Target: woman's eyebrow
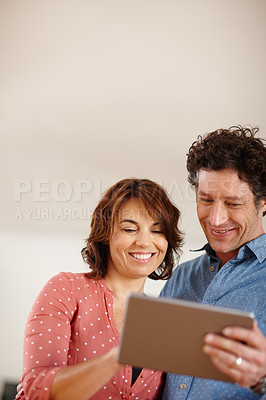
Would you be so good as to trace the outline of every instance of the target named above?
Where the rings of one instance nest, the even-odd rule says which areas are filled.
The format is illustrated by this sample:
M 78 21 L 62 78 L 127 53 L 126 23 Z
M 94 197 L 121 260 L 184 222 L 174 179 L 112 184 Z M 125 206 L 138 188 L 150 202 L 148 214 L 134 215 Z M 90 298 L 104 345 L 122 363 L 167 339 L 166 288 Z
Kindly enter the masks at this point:
M 137 224 L 137 222 L 133 220 L 129 219 L 124 219 L 119 222 L 120 223 L 126 222 L 130 223 Z
M 161 224 L 159 222 L 155 222 L 151 225 L 153 226 L 157 226 Z
M 132 223 L 137 225 L 138 223 L 139 222 L 129 219 L 124 219 L 118 222 L 120 223 L 120 224 L 125 222 L 128 223 Z M 159 226 L 160 224 L 159 222 L 155 222 L 151 225 L 154 226 Z

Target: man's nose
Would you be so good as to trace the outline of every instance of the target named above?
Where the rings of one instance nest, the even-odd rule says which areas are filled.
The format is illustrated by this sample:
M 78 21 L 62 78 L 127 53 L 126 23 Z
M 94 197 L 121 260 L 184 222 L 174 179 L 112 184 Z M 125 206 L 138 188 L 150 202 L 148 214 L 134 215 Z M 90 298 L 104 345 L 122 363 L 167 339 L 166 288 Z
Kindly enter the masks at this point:
M 217 227 L 227 222 L 228 218 L 228 215 L 226 207 L 223 204 L 219 203 L 214 203 L 211 208 L 210 212 L 209 219 L 211 226 L 213 226 Z

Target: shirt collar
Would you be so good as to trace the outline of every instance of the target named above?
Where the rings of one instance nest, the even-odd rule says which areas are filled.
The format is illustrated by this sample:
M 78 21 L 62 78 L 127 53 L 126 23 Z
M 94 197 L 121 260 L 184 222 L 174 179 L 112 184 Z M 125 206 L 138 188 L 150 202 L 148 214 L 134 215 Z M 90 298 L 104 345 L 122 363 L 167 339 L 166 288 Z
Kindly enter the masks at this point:
M 265 260 L 266 256 L 266 235 L 264 232 L 264 234 L 256 238 L 245 245 L 240 249 L 238 254 L 238 258 L 243 258 L 247 251 L 252 251 L 252 253 L 256 256 L 260 263 L 261 263 Z
M 215 252 L 207 242 L 204 246 L 198 249 L 192 249 L 189 251 L 193 252 L 197 252 L 204 251 L 208 254 L 207 255 L 216 259 L 218 259 Z
M 260 263 L 264 261 L 266 257 L 266 235 L 264 232 L 264 234 L 260 236 L 249 242 L 240 248 L 237 258 L 240 259 L 246 258 L 250 253 L 251 252 L 256 256 Z M 194 252 L 205 251 L 211 257 L 218 259 L 215 252 L 208 243 L 199 249 L 191 250 L 190 251 Z

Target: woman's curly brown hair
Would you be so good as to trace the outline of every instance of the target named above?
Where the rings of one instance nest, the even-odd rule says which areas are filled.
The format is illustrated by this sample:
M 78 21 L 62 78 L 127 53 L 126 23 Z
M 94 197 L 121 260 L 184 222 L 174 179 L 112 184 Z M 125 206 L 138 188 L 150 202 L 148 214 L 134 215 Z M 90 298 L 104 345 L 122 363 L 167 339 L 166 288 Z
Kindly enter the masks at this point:
M 122 180 L 112 186 L 103 196 L 93 213 L 91 224 L 91 231 L 89 237 L 86 241 L 86 247 L 82 249 L 82 256 L 85 262 L 89 264 L 91 270 L 89 277 L 104 277 L 107 271 L 109 252 L 109 243 L 113 229 L 115 220 L 122 206 L 129 200 L 133 198 L 139 199 L 144 205 L 149 214 L 160 223 L 162 231 L 168 242 L 168 248 L 164 260 L 157 270 L 150 274 L 149 278 L 156 280 L 161 279 L 165 280 L 171 276 L 175 263 L 180 258 L 183 235 L 178 226 L 180 216 L 180 212 L 172 202 L 164 189 L 159 184 L 147 179 L 139 179 L 134 178 Z
M 187 155 L 187 169 L 189 173 L 188 178 L 189 183 L 197 190 L 198 184 L 198 173 L 200 169 L 214 170 L 216 171 L 228 168 L 235 170 L 242 181 L 248 183 L 254 195 L 255 205 L 258 207 L 261 200 L 266 198 L 266 149 L 263 138 L 254 138 L 259 128 L 251 128 L 239 126 L 232 126 L 228 129 L 219 129 L 204 136 L 198 136 L 197 140 L 191 146 Z

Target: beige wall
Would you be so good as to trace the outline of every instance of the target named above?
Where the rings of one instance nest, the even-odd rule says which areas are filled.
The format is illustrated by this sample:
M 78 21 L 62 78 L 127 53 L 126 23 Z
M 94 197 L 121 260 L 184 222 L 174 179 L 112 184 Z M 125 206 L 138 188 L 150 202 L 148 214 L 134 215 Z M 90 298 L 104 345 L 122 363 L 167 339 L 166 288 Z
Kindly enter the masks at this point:
M 203 245 L 204 239 L 196 219 L 194 197 L 186 181 L 185 158 L 187 149 L 198 134 L 234 124 L 251 124 L 261 127 L 261 135 L 266 136 L 266 57 L 265 50 L 266 28 L 266 2 L 262 0 L 133 0 L 45 0 L 0 0 L 0 88 L 1 180 L 3 188 L 1 192 L 1 275 L 0 286 L 1 308 L 1 356 L 0 379 L 18 379 L 22 370 L 22 340 L 25 321 L 34 298 L 49 277 L 62 270 L 80 271 L 86 269 L 81 260 L 80 251 L 89 230 L 89 217 L 104 189 L 118 179 L 130 176 L 147 177 L 164 185 L 182 211 L 182 228 L 187 233 L 183 259 L 191 257 L 187 249 Z M 162 285 L 149 282 L 147 292 L 157 294 Z

